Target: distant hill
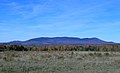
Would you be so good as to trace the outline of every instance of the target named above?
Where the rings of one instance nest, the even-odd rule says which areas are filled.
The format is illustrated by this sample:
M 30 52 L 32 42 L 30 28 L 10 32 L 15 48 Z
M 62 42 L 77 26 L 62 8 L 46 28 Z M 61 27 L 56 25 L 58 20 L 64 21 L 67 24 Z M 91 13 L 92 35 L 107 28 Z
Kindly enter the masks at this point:
M 4 43 L 1 44 L 5 44 L 20 45 L 25 45 L 32 46 L 35 45 L 33 46 L 46 45 L 98 45 L 113 44 L 118 44 L 113 42 L 109 42 L 96 38 L 83 38 L 69 37 L 41 37 L 39 38 L 34 38 L 29 40 L 23 41 L 14 41 L 10 42 Z

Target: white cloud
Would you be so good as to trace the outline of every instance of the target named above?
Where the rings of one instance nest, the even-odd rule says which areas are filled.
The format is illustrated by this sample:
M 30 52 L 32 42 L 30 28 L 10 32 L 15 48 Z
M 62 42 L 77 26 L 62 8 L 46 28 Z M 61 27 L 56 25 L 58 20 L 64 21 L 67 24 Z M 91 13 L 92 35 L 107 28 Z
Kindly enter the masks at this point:
M 18 15 L 24 19 L 35 18 L 33 17 L 40 16 L 44 16 L 46 12 L 46 15 L 48 13 L 52 13 L 53 14 L 56 9 L 55 5 L 54 7 L 53 5 L 55 4 L 52 5 L 51 1 L 52 2 L 51 0 L 47 0 L 49 1 L 44 1 L 44 3 L 42 3 L 42 4 L 38 2 L 39 3 L 31 3 L 25 4 L 21 4 L 17 2 L 4 3 L 0 3 L 0 5 L 6 6 L 8 9 L 8 11 L 9 9 L 11 13 L 9 14 L 14 15 Z

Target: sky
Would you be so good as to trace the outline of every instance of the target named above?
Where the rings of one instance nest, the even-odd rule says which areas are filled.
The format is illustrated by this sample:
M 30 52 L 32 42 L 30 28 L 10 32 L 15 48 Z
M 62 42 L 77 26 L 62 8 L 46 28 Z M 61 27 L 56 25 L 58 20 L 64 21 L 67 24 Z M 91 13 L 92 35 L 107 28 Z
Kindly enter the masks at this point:
M 95 37 L 99 38 L 103 40 L 109 41 L 120 42 L 120 0 L 0 0 L 0 42 L 6 42 L 16 40 L 22 40 L 20 41 L 27 40 L 32 38 L 45 37 L 73 37 L 86 38 Z

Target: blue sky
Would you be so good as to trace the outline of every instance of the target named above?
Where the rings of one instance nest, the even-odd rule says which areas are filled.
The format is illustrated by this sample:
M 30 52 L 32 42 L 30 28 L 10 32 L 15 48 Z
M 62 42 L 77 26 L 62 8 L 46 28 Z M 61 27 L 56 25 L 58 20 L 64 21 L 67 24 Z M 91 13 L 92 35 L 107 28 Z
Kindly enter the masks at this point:
M 44 37 L 60 37 L 64 36 L 73 37 L 87 38 L 92 37 L 97 37 L 101 39 L 109 41 L 120 42 L 120 0 L 0 0 L 0 42 L 4 42 L 16 40 L 26 40 L 31 38 Z

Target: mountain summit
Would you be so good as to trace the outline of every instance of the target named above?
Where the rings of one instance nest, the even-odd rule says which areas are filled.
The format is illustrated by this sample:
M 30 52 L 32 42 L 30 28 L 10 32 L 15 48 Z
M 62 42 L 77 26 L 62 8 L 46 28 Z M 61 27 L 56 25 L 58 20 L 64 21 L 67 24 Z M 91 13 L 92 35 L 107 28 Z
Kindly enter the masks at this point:
M 16 45 L 14 44 L 19 45 L 26 45 L 31 46 L 36 45 L 34 46 L 45 45 L 99 45 L 112 44 L 116 44 L 118 43 L 104 41 L 100 39 L 96 38 L 83 38 L 69 37 L 42 37 L 38 38 L 34 38 L 29 40 L 23 41 L 14 41 L 6 43 L 3 44 L 9 44 Z

